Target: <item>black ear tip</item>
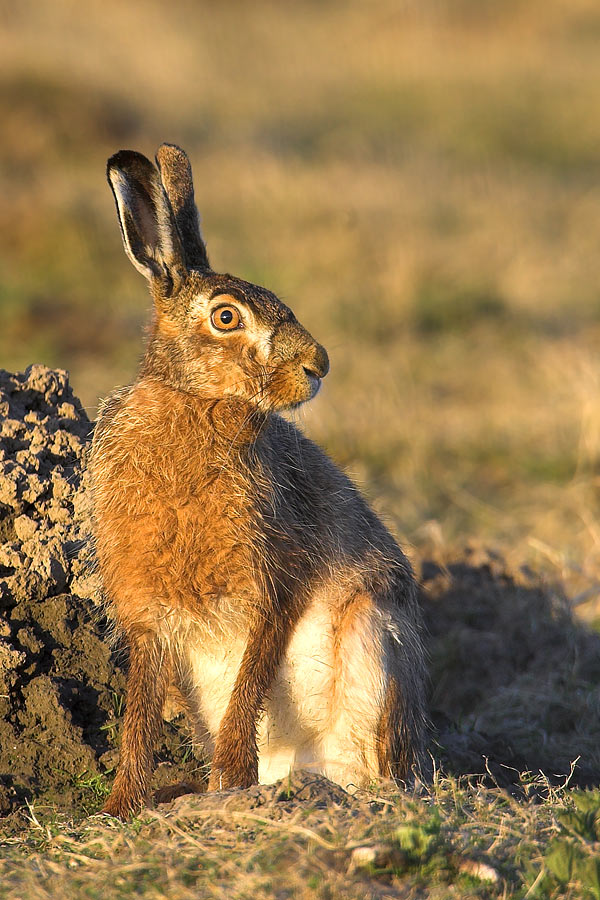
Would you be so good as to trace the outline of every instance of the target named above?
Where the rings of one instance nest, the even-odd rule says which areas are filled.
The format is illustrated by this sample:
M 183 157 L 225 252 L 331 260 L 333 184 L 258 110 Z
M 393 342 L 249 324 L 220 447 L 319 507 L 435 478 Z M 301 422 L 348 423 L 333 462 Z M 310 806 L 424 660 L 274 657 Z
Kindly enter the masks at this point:
M 136 151 L 130 150 L 119 150 L 108 159 L 107 164 L 107 175 L 110 181 L 110 173 L 112 169 L 119 169 L 123 171 L 132 173 L 154 171 L 154 167 L 150 160 L 142 154 Z
M 137 158 L 141 156 L 137 151 L 129 150 L 119 150 L 110 157 L 107 164 L 109 168 L 113 166 L 120 168 L 125 167 L 135 161 Z

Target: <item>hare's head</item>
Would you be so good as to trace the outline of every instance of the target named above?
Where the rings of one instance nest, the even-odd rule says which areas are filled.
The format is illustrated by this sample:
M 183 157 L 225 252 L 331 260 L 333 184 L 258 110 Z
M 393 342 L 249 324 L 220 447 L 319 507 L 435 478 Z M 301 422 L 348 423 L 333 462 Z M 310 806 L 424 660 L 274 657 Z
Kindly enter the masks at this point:
M 107 176 L 114 194 L 126 253 L 136 268 L 148 279 L 156 308 L 143 372 L 205 398 L 237 397 L 266 410 L 294 407 L 314 397 L 329 366 L 327 353 L 298 322 L 292 312 L 272 292 L 232 276 L 212 272 L 202 238 L 194 198 L 191 168 L 186 154 L 175 145 L 163 144 L 157 154 L 158 170 L 145 156 L 133 151 L 120 151 L 108 160 Z

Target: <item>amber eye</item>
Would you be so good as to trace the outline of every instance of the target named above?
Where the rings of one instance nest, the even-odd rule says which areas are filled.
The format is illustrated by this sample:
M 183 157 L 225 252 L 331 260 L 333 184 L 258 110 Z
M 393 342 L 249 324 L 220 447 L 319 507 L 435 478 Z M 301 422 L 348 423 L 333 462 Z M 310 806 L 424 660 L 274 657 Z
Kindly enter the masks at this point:
M 211 322 L 216 329 L 226 331 L 232 330 L 240 327 L 241 318 L 239 313 L 235 306 L 221 306 L 214 310 L 211 315 Z

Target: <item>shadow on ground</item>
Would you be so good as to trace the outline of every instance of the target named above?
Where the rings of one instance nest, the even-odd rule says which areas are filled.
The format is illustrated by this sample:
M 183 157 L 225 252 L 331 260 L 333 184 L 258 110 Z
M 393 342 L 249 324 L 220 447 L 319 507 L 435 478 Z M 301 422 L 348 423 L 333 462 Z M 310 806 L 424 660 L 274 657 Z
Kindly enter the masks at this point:
M 444 566 L 425 561 L 422 567 L 422 598 L 429 638 L 431 685 L 430 711 L 434 728 L 433 753 L 436 763 L 451 775 L 480 774 L 505 786 L 519 782 L 518 772 L 544 773 L 552 783 L 562 783 L 572 771 L 570 785 L 584 787 L 600 784 L 600 635 L 574 618 L 568 602 L 558 588 L 545 584 L 527 569 L 510 573 L 500 555 L 481 548 L 468 548 L 463 557 Z

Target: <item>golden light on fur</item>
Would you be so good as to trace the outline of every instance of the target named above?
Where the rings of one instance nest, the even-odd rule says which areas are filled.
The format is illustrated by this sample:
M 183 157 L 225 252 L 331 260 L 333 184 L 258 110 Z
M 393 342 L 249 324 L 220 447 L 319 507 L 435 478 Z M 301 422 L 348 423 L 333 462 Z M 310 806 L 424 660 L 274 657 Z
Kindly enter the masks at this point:
M 96 427 L 92 456 L 96 549 L 110 614 L 128 641 L 130 657 L 127 705 L 119 769 L 105 812 L 125 817 L 146 801 L 152 769 L 152 749 L 165 702 L 176 694 L 188 716 L 197 746 L 213 757 L 209 789 L 247 786 L 257 780 L 273 780 L 300 766 L 322 773 L 345 786 L 358 785 L 378 776 L 408 777 L 421 758 L 424 735 L 424 667 L 415 582 L 407 559 L 351 482 L 319 448 L 275 412 L 311 400 L 329 369 L 328 355 L 277 297 L 263 288 L 211 270 L 199 229 L 188 159 L 179 148 L 165 144 L 158 152 L 159 171 L 141 154 L 123 150 L 109 160 L 108 171 L 127 255 L 149 281 L 156 311 L 138 381 L 108 398 Z

